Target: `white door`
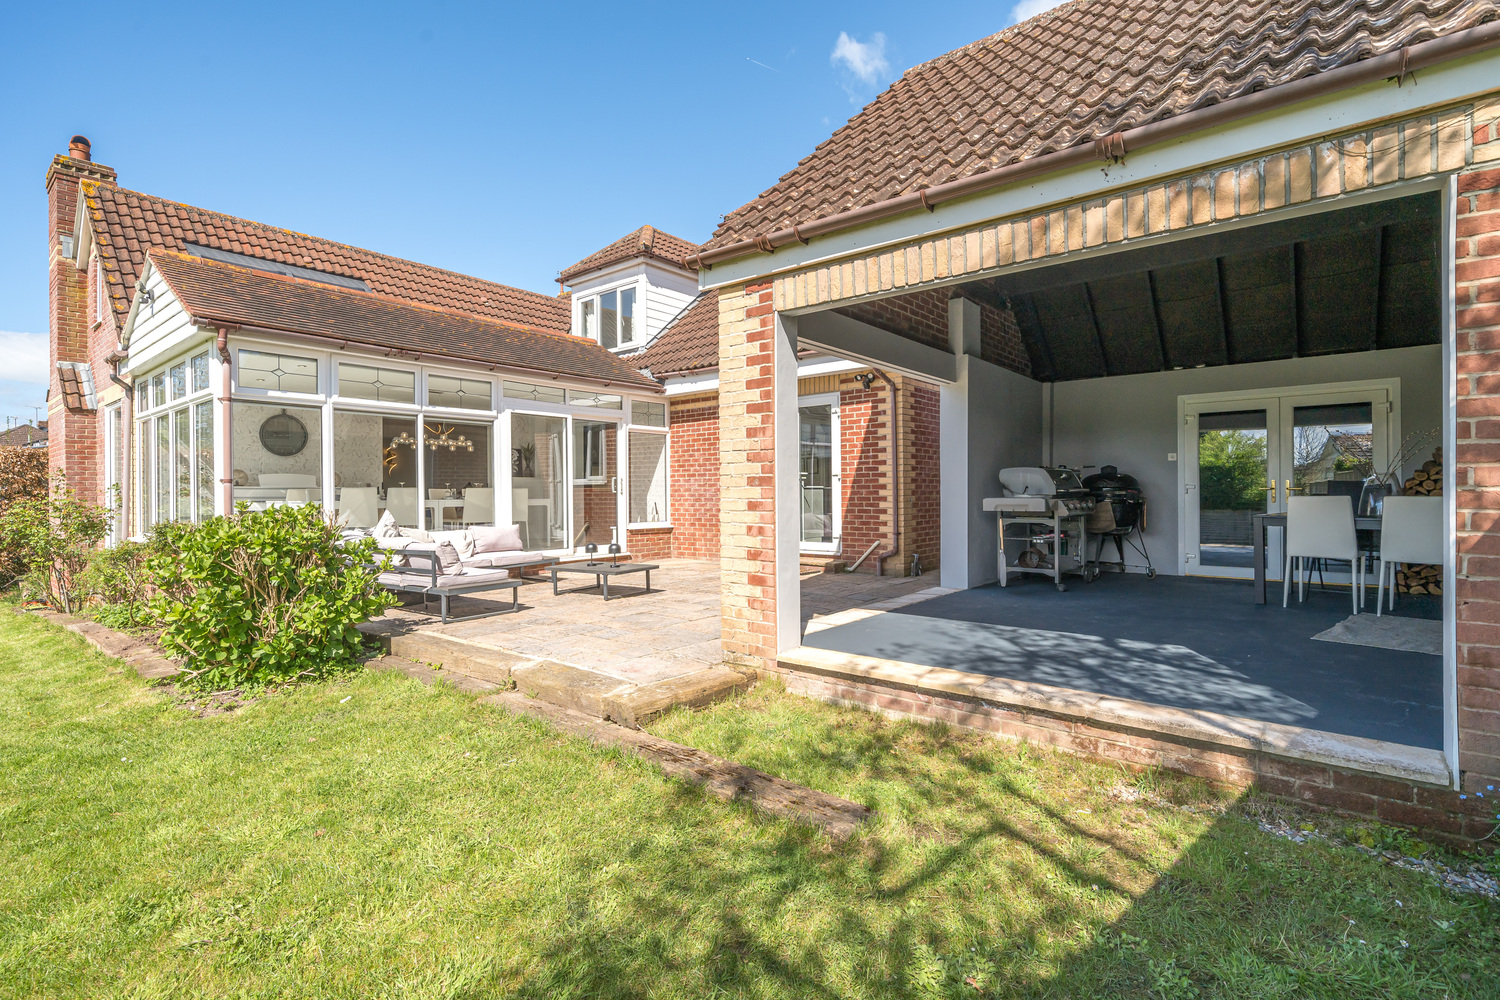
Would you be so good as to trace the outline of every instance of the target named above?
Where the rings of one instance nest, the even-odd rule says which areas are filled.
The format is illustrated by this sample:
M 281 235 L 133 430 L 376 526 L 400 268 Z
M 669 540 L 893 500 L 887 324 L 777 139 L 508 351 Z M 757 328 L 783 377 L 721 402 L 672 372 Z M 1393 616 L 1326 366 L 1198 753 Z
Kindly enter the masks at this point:
M 1253 515 L 1275 510 L 1280 491 L 1274 487 L 1281 472 L 1279 448 L 1281 409 L 1275 398 L 1213 401 L 1186 405 L 1182 439 L 1184 556 L 1182 570 L 1183 574 L 1250 579 L 1253 575 Z
M 799 461 L 801 528 L 801 550 L 809 552 L 838 553 L 841 543 L 841 488 L 839 398 L 838 393 L 830 393 L 799 398 Z
M 1357 506 L 1366 477 L 1385 472 L 1394 435 L 1399 433 L 1399 381 L 1383 380 L 1379 382 L 1297 388 L 1182 398 L 1182 510 L 1183 574 L 1247 579 L 1253 576 L 1253 518 L 1256 513 L 1285 512 L 1288 495 L 1345 495 Z M 1281 532 L 1272 530 L 1267 541 L 1267 578 L 1280 580 L 1282 573 Z M 1348 583 L 1347 568 L 1328 568 L 1324 580 Z

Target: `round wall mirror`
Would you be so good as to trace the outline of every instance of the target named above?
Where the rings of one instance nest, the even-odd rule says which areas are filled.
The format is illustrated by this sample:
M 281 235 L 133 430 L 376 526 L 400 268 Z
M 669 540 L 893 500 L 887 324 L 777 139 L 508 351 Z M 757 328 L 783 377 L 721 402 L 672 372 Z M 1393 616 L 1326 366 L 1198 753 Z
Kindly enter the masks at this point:
M 297 418 L 283 412 L 266 419 L 260 426 L 259 437 L 263 447 L 272 454 L 283 457 L 298 455 L 306 446 L 308 439 L 308 433 L 305 425 Z

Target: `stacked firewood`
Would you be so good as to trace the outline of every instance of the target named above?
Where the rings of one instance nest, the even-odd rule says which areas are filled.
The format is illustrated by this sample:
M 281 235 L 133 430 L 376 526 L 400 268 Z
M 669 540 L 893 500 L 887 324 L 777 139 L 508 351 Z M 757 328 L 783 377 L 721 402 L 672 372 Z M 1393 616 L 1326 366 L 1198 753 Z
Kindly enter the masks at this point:
M 1441 595 L 1442 591 L 1442 567 L 1438 565 L 1403 564 L 1397 575 L 1398 593 Z M 1407 479 L 1403 487 L 1403 495 L 1414 496 L 1438 496 L 1442 494 L 1442 452 L 1440 447 L 1433 454 L 1433 458 L 1426 462 Z

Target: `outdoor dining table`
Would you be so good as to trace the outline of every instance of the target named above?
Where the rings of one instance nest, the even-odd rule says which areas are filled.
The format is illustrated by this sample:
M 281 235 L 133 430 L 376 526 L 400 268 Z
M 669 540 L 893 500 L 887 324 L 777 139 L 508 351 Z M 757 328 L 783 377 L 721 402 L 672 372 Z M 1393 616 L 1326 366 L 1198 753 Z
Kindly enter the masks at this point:
M 1278 527 L 1285 531 L 1287 519 L 1286 513 L 1268 513 L 1254 515 L 1253 542 L 1254 585 L 1255 604 L 1267 604 L 1267 579 L 1265 553 L 1268 527 Z M 1381 516 L 1360 516 L 1355 518 L 1355 528 L 1360 531 L 1380 532 L 1382 525 Z

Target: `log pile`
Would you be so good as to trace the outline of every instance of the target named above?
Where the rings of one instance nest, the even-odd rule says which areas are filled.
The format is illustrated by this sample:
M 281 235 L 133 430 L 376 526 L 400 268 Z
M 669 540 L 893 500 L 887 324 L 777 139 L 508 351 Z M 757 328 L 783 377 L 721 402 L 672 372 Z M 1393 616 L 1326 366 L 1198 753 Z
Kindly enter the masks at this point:
M 1397 574 L 1398 593 L 1442 595 L 1442 567 L 1438 565 L 1403 564 Z M 1413 496 L 1438 496 L 1442 494 L 1442 453 L 1440 448 L 1433 453 L 1433 458 L 1422 465 L 1403 485 L 1402 495 Z

